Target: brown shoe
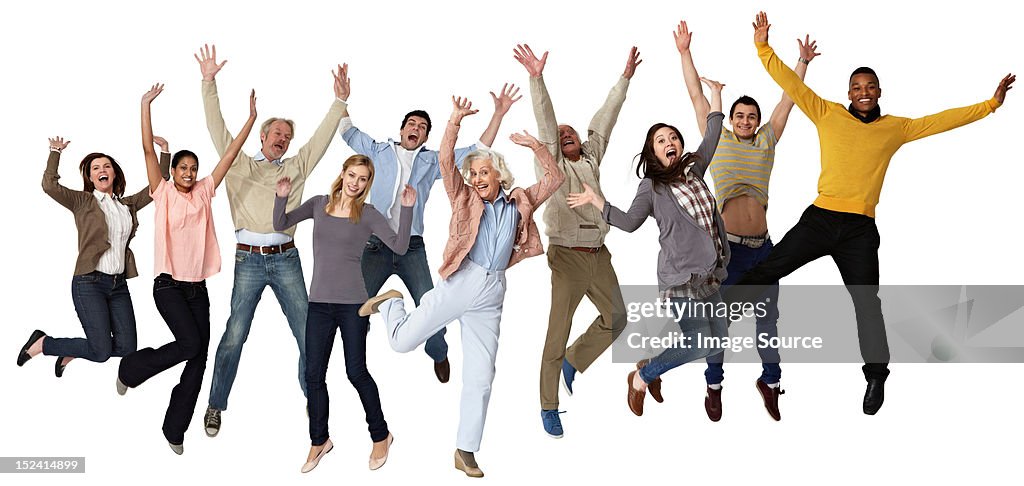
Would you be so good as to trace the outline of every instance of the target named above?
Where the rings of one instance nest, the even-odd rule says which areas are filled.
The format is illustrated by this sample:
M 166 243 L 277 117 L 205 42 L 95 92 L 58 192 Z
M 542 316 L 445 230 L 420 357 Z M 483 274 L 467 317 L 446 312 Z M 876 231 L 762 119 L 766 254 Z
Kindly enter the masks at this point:
M 722 418 L 722 404 L 721 397 L 722 389 L 715 390 L 708 386 L 706 392 L 705 403 L 705 409 L 710 421 L 717 422 Z
M 484 473 L 479 467 L 472 452 L 468 452 L 456 449 L 454 456 L 454 462 L 455 468 L 462 471 L 469 477 L 480 478 L 484 477 Z
M 396 298 L 401 298 L 404 296 L 398 291 L 393 289 L 369 299 L 359 308 L 358 313 L 359 317 L 365 317 L 378 312 L 378 308 L 381 303 L 389 299 Z
M 443 361 L 438 362 L 434 362 L 434 372 L 436 376 L 440 383 L 448 383 L 450 376 L 450 365 L 449 361 L 446 357 Z
M 760 379 L 759 379 L 754 383 L 761 396 L 765 407 L 770 416 L 776 421 L 781 421 L 781 416 L 778 403 L 780 395 L 786 392 L 779 386 L 773 388 Z
M 631 411 L 637 416 L 642 416 L 643 412 L 643 405 L 646 394 L 646 391 L 635 390 L 632 385 L 634 377 L 637 373 L 637 371 L 633 371 L 628 374 L 627 380 L 628 384 L 627 403 Z
M 660 377 L 648 384 L 648 390 L 657 403 L 663 403 L 664 400 L 661 392 L 662 386 L 662 381 Z M 645 359 L 640 361 L 636 363 L 637 371 L 648 364 L 650 360 L 649 359 Z

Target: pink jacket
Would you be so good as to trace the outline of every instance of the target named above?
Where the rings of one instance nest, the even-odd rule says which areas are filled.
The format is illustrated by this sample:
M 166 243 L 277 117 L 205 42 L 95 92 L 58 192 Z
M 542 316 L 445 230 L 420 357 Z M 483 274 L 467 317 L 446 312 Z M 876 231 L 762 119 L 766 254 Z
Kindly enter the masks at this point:
M 484 209 L 484 202 L 477 192 L 468 185 L 455 165 L 454 148 L 460 126 L 448 122 L 439 151 L 439 164 L 446 191 L 452 205 L 452 215 L 450 223 L 450 235 L 444 251 L 443 262 L 439 270 L 441 277 L 446 279 L 457 270 L 475 242 Z M 549 151 L 542 145 L 535 150 L 536 160 L 543 166 L 544 174 L 538 182 L 526 189 L 514 187 L 508 197 L 515 202 L 520 217 L 514 249 L 508 267 L 512 266 L 526 258 L 540 255 L 544 253 L 539 231 L 533 219 L 533 214 L 541 204 L 553 194 L 563 183 L 565 176 L 558 168 Z

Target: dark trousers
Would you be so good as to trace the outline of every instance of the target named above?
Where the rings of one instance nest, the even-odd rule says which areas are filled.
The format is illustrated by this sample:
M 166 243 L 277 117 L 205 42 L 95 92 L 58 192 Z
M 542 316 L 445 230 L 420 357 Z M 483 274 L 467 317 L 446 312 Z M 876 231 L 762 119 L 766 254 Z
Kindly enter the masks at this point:
M 419 306 L 421 297 L 433 287 L 422 236 L 412 235 L 410 239 L 408 251 L 403 255 L 397 255 L 376 236 L 371 236 L 367 243 L 361 258 L 361 268 L 367 293 L 371 297 L 376 296 L 391 275 L 398 275 L 409 291 L 416 305 Z M 441 362 L 447 359 L 448 346 L 445 338 L 446 328 L 442 328 L 427 340 L 424 346 L 424 350 L 428 356 L 436 362 Z
M 735 285 L 726 291 L 726 300 L 730 302 L 754 302 L 774 282 L 817 258 L 828 255 L 832 257 L 853 300 L 856 316 L 861 353 L 865 363 L 863 369 L 866 379 L 886 378 L 888 374 L 889 351 L 880 300 L 878 296 L 879 274 L 878 251 L 880 239 L 874 219 L 864 215 L 827 210 L 812 205 L 806 209 L 798 223 L 784 236 L 765 261 L 750 271 Z
M 71 287 L 74 304 L 86 338 L 61 338 L 45 337 L 43 343 L 43 354 L 50 356 L 76 357 L 96 362 L 104 362 L 111 357 L 123 357 L 136 350 L 136 322 L 130 294 L 124 274 L 111 275 L 96 271 L 86 274 L 73 277 Z
M 154 279 L 154 298 L 157 309 L 167 324 L 175 340 L 156 349 L 145 348 L 132 353 L 121 360 L 119 370 L 119 379 L 129 387 L 137 387 L 150 378 L 182 362 L 186 362 L 178 384 L 173 388 L 163 424 L 163 431 L 166 439 L 173 444 L 183 444 L 184 435 L 194 414 L 206 366 L 210 336 L 209 299 L 205 281 L 195 282 L 176 281 L 167 274 L 162 274 Z
M 340 329 L 343 347 L 347 377 L 358 393 L 363 407 L 372 441 L 376 442 L 385 440 L 389 433 L 381 407 L 378 389 L 366 366 L 366 338 L 369 328 L 369 318 L 357 316 L 360 304 L 336 304 L 309 302 L 306 326 L 306 367 L 307 405 L 309 416 L 309 430 L 312 445 L 317 446 L 324 444 L 328 438 L 329 398 L 325 380 L 336 331 Z

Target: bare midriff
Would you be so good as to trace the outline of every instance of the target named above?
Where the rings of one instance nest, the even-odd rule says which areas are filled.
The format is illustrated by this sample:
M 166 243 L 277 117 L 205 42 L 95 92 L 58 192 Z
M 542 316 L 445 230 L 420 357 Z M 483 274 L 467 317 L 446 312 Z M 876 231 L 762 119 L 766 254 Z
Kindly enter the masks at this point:
M 760 236 L 767 233 L 766 209 L 754 198 L 747 195 L 741 195 L 729 199 L 722 208 L 721 215 L 727 232 L 738 236 Z

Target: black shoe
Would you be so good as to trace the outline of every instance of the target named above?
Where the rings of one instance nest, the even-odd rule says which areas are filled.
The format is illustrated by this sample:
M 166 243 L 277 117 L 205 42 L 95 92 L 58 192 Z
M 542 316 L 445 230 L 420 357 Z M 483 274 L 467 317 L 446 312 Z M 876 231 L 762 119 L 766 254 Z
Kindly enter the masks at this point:
M 447 358 L 440 362 L 434 362 L 434 371 L 436 377 L 440 383 L 448 383 L 450 376 L 450 364 Z
M 57 378 L 62 377 L 64 371 L 67 365 L 62 364 L 66 356 L 58 356 L 55 365 L 55 374 Z
M 23 364 L 33 357 L 28 354 L 28 349 L 38 340 L 46 336 L 46 335 L 43 331 L 36 329 L 30 336 L 28 340 L 20 351 L 17 360 L 17 364 L 19 367 L 25 365 Z
M 873 415 L 877 413 L 883 404 L 884 398 L 884 386 L 885 380 L 878 378 L 868 379 L 865 395 L 863 402 L 863 412 L 868 415 Z

